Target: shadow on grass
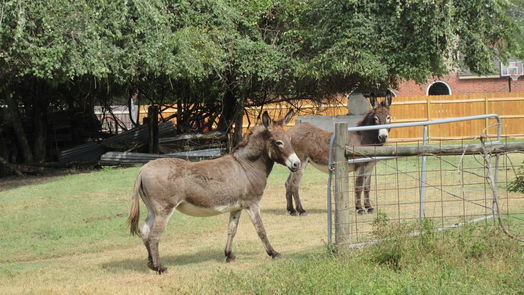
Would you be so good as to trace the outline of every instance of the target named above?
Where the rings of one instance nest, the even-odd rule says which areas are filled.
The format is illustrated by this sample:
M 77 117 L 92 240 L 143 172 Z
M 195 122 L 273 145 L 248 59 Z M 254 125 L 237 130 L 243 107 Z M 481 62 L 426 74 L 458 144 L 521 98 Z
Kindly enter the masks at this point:
M 262 207 L 262 214 L 275 215 L 287 215 L 291 217 L 295 217 L 296 216 L 291 216 L 285 208 L 281 209 L 263 209 Z M 306 213 L 309 214 L 326 214 L 328 210 L 324 209 L 319 209 L 313 208 L 311 209 L 306 209 Z M 301 216 L 303 217 L 307 217 L 307 215 L 305 216 Z M 297 215 L 297 217 L 301 217 L 299 216 Z
M 99 169 L 91 168 L 93 169 L 77 170 L 66 169 L 60 170 L 49 170 L 36 175 L 13 176 L 9 176 L 0 178 L 0 192 L 4 192 L 10 190 L 16 189 L 21 187 L 33 185 L 43 184 L 55 181 L 67 176 L 74 174 L 81 174 L 95 172 Z
M 185 255 L 184 254 L 175 256 L 171 255 L 164 256 L 160 256 L 161 263 L 169 269 L 177 266 L 195 264 L 206 262 L 214 262 L 225 263 L 225 258 L 223 252 L 221 252 L 210 250 L 203 250 L 198 252 Z M 124 259 L 102 264 L 102 268 L 112 272 L 116 272 L 124 270 L 128 270 L 145 273 L 152 271 L 147 266 L 147 256 L 143 255 L 142 257 Z M 251 252 L 247 251 L 234 252 L 238 259 L 249 257 L 249 256 L 259 254 L 255 251 Z

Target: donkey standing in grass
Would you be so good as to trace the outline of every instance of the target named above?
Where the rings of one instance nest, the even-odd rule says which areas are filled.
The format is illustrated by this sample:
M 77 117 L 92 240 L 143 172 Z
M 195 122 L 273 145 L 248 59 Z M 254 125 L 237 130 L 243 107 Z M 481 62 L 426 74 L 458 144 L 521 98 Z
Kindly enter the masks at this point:
M 302 164 L 299 170 L 290 174 L 285 185 L 286 189 L 287 211 L 292 215 L 306 215 L 306 211 L 303 208 L 299 196 L 299 184 L 308 162 L 310 162 L 318 169 L 328 173 L 328 159 L 330 138 L 333 133 L 319 128 L 309 123 L 299 123 L 287 131 L 294 149 Z M 354 164 L 350 165 L 350 171 L 355 171 L 355 209 L 360 214 L 373 213 L 374 209 L 371 204 L 369 196 L 370 190 L 371 174 L 376 162 L 366 162 L 368 163 Z M 385 101 L 378 103 L 375 97 L 370 97 L 370 101 L 373 108 L 365 114 L 364 118 L 357 125 L 362 126 L 386 124 L 391 122 L 390 111 L 390 106 L 392 102 L 392 94 L 388 90 Z M 387 141 L 389 129 L 380 129 L 376 130 L 352 132 L 348 134 L 347 146 L 375 145 L 382 145 Z M 364 191 L 364 205 L 366 210 L 363 209 L 361 203 L 361 192 Z M 293 198 L 295 202 L 295 209 L 293 206 Z
M 277 258 L 281 255 L 270 246 L 260 215 L 259 203 L 262 197 L 268 177 L 275 162 L 286 166 L 292 171 L 296 171 L 300 166 L 300 161 L 293 149 L 289 137 L 281 127 L 294 115 L 292 109 L 282 120 L 273 121 L 265 111 L 262 117 L 263 124 L 253 128 L 244 141 L 237 146 L 230 154 L 216 159 L 197 162 L 188 162 L 180 159 L 164 158 L 151 161 L 140 169 L 134 188 L 131 210 L 128 220 L 131 233 L 141 236 L 148 252 L 148 267 L 160 274 L 167 270 L 160 262 L 158 245 L 160 238 L 174 209 L 188 215 L 202 217 L 211 216 L 230 212 L 227 243 L 225 249 L 226 262 L 234 261 L 235 257 L 232 252 L 232 242 L 236 232 L 242 209 L 246 209 L 257 232 L 265 247 L 267 254 L 273 258 Z M 139 196 L 148 208 L 148 214 L 143 225 L 138 229 L 139 213 Z

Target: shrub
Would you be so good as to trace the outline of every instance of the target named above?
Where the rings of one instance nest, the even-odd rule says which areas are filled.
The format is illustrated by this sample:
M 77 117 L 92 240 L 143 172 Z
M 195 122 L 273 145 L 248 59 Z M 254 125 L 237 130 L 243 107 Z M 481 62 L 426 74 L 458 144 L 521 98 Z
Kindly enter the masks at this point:
M 507 190 L 511 192 L 517 192 L 524 193 L 524 168 L 520 168 L 517 173 L 516 179 L 512 181 L 512 182 L 508 184 Z

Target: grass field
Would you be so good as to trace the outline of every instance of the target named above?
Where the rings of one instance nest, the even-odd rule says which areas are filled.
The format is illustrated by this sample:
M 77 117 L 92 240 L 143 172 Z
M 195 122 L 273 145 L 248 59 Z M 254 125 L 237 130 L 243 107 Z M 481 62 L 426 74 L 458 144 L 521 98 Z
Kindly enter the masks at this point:
M 276 250 L 282 253 L 284 259 L 273 261 L 267 256 L 246 214 L 242 215 L 238 232 L 233 245 L 237 260 L 230 264 L 224 263 L 223 250 L 226 240 L 228 215 L 205 218 L 197 218 L 175 213 L 160 243 L 160 256 L 170 272 L 160 277 L 146 267 L 146 251 L 140 239 L 129 235 L 125 222 L 130 204 L 130 194 L 138 168 L 110 169 L 51 178 L 21 186 L 9 185 L 0 188 L 0 294 L 262 294 L 524 294 L 524 254 L 521 245 L 503 235 L 495 228 L 488 226 L 474 226 L 442 233 L 433 233 L 430 225 L 426 225 L 430 234 L 414 239 L 393 239 L 389 242 L 334 256 L 326 251 L 326 222 L 325 187 L 327 176 L 309 167 L 302 181 L 302 200 L 309 214 L 303 217 L 291 217 L 285 212 L 284 183 L 288 173 L 284 167 L 276 166 L 270 177 L 264 198 L 261 204 L 263 220 L 270 240 Z M 393 237 L 406 229 L 384 225 L 379 235 Z

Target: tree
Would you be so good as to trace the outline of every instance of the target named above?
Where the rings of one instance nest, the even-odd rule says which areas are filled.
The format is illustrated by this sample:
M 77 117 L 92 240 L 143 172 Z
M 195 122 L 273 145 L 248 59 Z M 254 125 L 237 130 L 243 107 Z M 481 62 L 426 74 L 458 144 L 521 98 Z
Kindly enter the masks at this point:
M 359 88 L 369 89 L 377 85 L 381 87 L 392 86 L 405 79 L 425 82 L 428 77 L 442 75 L 460 67 L 466 67 L 477 73 L 489 72 L 493 57 L 498 56 L 503 59 L 509 56 L 512 43 L 511 31 L 514 26 L 506 15 L 507 7 L 504 1 L 453 1 L 447 0 L 425 1 L 421 0 L 409 1 L 356 1 L 316 0 L 305 11 L 303 18 L 302 45 L 300 53 L 302 66 L 297 73 L 306 81 L 295 85 L 315 85 L 320 94 Z
M 524 0 L 512 0 L 510 6 L 508 10 L 508 16 L 514 20 L 516 24 L 516 28 L 511 31 L 514 37 L 516 47 L 515 54 L 516 57 L 524 61 Z
M 42 0 L 29 1 L 5 0 L 0 3 L 0 105 L 8 105 L 0 115 L 1 137 L 13 137 L 21 154 L 14 157 L 17 162 L 43 161 L 46 157 L 48 114 L 61 110 L 92 115 L 94 104 L 109 105 L 116 100 L 134 95 L 149 103 L 179 105 L 178 126 L 180 132 L 218 125 L 221 130 L 230 131 L 234 125 L 238 134 L 241 129 L 241 121 L 245 105 L 263 105 L 273 101 L 309 98 L 320 99 L 334 94 L 357 90 L 366 91 L 392 86 L 404 79 L 423 81 L 430 76 L 445 74 L 450 70 L 464 65 L 476 72 L 487 72 L 494 56 L 505 58 L 515 51 L 515 26 L 510 17 L 506 0 L 464 1 L 438 0 L 383 1 L 327 0 L 296 1 L 250 0 L 234 1 L 216 0 L 84 0 L 69 2 Z M 0 144 L 0 156 L 7 153 L 8 146 Z

